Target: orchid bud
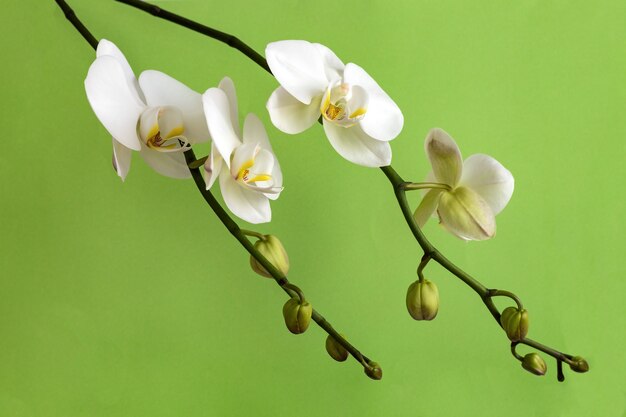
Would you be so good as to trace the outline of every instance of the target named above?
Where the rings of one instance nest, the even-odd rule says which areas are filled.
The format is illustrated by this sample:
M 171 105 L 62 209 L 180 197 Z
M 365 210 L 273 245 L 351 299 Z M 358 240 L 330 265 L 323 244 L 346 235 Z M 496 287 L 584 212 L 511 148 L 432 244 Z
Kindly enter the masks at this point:
M 511 341 L 519 341 L 525 338 L 528 332 L 529 323 L 528 312 L 524 309 L 519 309 L 515 307 L 508 307 L 501 313 L 500 322 L 502 327 Z
M 379 380 L 382 379 L 382 369 L 378 363 L 376 362 L 371 362 L 366 366 L 364 367 L 364 371 L 366 375 L 370 378 L 375 380 Z
M 287 276 L 290 267 L 288 255 L 281 242 L 276 236 L 270 235 L 264 235 L 264 238 L 257 241 L 254 246 L 273 266 Z M 252 255 L 250 258 L 250 265 L 255 272 L 265 277 L 272 278 L 272 276 Z
M 291 333 L 296 334 L 300 334 L 305 332 L 309 326 L 313 310 L 311 304 L 306 301 L 302 302 L 298 297 L 292 298 L 285 303 L 283 307 L 283 314 L 286 326 Z
M 528 354 L 524 356 L 521 364 L 524 369 L 536 375 L 541 376 L 545 375 L 547 368 L 545 361 L 538 354 L 533 352 Z
M 326 349 L 329 355 L 335 360 L 339 362 L 345 361 L 348 357 L 348 352 L 333 336 L 329 335 L 326 340 Z
M 439 302 L 439 296 L 437 286 L 431 281 L 425 279 L 422 281 L 416 281 L 410 285 L 407 292 L 406 301 L 407 308 L 411 316 L 416 320 L 431 320 L 435 318 L 438 312 Z
M 589 371 L 589 366 L 586 360 L 580 356 L 576 356 L 571 359 L 573 363 L 570 363 L 570 367 L 574 372 L 583 373 Z

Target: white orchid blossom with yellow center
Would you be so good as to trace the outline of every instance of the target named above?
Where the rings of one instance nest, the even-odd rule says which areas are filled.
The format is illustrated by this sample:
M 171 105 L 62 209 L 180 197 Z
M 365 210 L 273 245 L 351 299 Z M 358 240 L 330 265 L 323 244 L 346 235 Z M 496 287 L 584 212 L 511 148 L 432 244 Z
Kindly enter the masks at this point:
M 369 167 L 388 166 L 391 162 L 391 148 L 388 142 L 399 134 L 403 126 L 403 116 L 397 105 L 361 67 L 352 63 L 345 64 L 329 49 L 323 45 L 300 40 L 287 40 L 268 44 L 265 55 L 269 66 L 280 85 L 270 96 L 267 106 L 273 124 L 283 132 L 291 134 L 299 133 L 311 127 L 321 116 L 326 134 L 333 148 L 346 159 L 356 164 Z
M 155 170 L 163 175 L 175 178 L 188 178 L 190 174 L 182 153 L 190 144 L 209 141 L 209 134 L 203 114 L 201 95 L 166 74 L 156 71 L 144 71 L 137 80 L 128 62 L 122 52 L 111 41 L 101 40 L 98 45 L 96 59 L 90 67 L 85 82 L 85 88 L 90 105 L 98 118 L 113 138 L 113 165 L 118 175 L 124 180 L 130 168 L 132 150 L 138 151 L 144 160 Z
M 496 232 L 495 216 L 503 210 L 511 198 L 514 188 L 514 179 L 511 173 L 495 159 L 487 155 L 481 154 L 473 154 L 463 162 L 459 148 L 450 135 L 441 129 L 432 129 L 427 136 L 425 142 L 425 150 L 433 169 L 428 176 L 423 188 L 429 188 L 413 216 L 421 228 L 436 210 L 441 224 L 451 233 L 464 240 L 485 240 L 494 237 Z
M 271 221 L 270 199 L 277 199 L 282 189 L 283 178 L 279 164 L 275 157 L 265 130 L 260 120 L 253 114 L 248 114 L 244 122 L 243 136 L 239 129 L 236 93 L 232 80 L 226 76 L 220 83 L 218 88 L 209 88 L 202 97 L 207 124 L 213 140 L 211 153 L 204 166 L 206 187 L 210 188 L 218 177 L 224 202 L 233 213 L 242 219 L 255 224 Z

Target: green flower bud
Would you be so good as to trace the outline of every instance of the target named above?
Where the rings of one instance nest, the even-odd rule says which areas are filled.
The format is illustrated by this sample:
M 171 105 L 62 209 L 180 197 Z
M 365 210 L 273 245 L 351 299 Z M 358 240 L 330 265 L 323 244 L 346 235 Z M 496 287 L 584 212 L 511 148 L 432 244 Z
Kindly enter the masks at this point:
M 588 371 L 589 371 L 589 366 L 586 360 L 580 356 L 576 356 L 571 359 L 572 363 L 570 364 L 570 368 L 574 371 L 580 373 L 584 373 Z
M 299 299 L 297 298 L 292 298 L 285 303 L 283 307 L 283 314 L 286 326 L 291 333 L 296 334 L 300 334 L 305 332 L 309 326 L 313 310 L 311 304 L 307 302 L 301 303 Z
M 375 380 L 379 380 L 382 379 L 382 369 L 378 363 L 374 362 L 370 362 L 368 366 L 364 367 L 364 371 L 366 375 L 370 378 Z
M 431 320 L 435 318 L 438 312 L 439 302 L 439 296 L 437 286 L 431 281 L 424 279 L 423 282 L 416 281 L 410 285 L 407 292 L 406 301 L 407 308 L 411 316 L 416 320 Z
M 330 335 L 328 335 L 325 346 L 328 353 L 334 360 L 341 362 L 345 361 L 348 357 L 348 352 L 335 338 Z M 344 337 L 343 333 L 341 336 Z
M 541 376 L 545 374 L 547 369 L 547 366 L 545 362 L 541 357 L 541 356 L 536 353 L 530 353 L 525 355 L 522 361 L 522 367 L 526 370 L 536 375 Z
M 276 236 L 270 235 L 264 235 L 264 239 L 259 239 L 253 246 L 275 267 L 285 275 L 287 275 L 290 267 L 288 255 L 281 242 Z M 272 278 L 272 275 L 252 256 L 250 256 L 250 265 L 255 272 L 265 277 Z
M 520 310 L 515 307 L 508 307 L 501 313 L 500 322 L 502 327 L 511 341 L 519 341 L 525 338 L 528 332 L 529 324 L 528 312 L 524 309 Z

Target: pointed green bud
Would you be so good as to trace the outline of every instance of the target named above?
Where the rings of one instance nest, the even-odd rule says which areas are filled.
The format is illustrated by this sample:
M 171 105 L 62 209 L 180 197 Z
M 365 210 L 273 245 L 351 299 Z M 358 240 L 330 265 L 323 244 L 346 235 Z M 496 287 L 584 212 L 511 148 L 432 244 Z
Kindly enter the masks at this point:
M 407 292 L 406 301 L 407 308 L 411 316 L 416 320 L 431 320 L 435 318 L 438 312 L 439 302 L 439 295 L 437 287 L 434 283 L 428 280 L 424 279 L 423 282 L 416 281 L 410 285 Z
M 541 376 L 545 375 L 547 370 L 547 366 L 545 362 L 541 357 L 541 356 L 536 353 L 530 353 L 525 355 L 522 361 L 522 367 L 526 370 L 536 375 Z
M 310 323 L 313 310 L 311 304 L 306 301 L 302 303 L 296 296 L 296 298 L 292 298 L 285 303 L 283 307 L 283 314 L 286 326 L 291 333 L 296 334 L 304 333 L 307 329 Z
M 376 362 L 370 362 L 368 366 L 364 367 L 364 371 L 367 376 L 372 379 L 377 380 L 381 380 L 382 378 L 382 369 L 378 363 Z
M 519 341 L 525 338 L 528 332 L 529 324 L 528 312 L 524 309 L 519 309 L 515 307 L 508 307 L 501 313 L 500 322 L 502 327 L 511 341 Z
M 287 275 L 290 267 L 288 255 L 279 239 L 273 235 L 264 235 L 264 239 L 259 239 L 253 246 L 275 267 L 285 275 Z M 255 272 L 265 277 L 272 278 L 272 276 L 252 255 L 250 258 L 250 265 Z
M 571 359 L 572 363 L 570 364 L 570 368 L 574 371 L 580 373 L 584 373 L 588 371 L 589 371 L 589 366 L 586 360 L 580 356 L 576 356 Z
M 326 341 L 326 349 L 329 355 L 335 360 L 341 362 L 345 361 L 348 357 L 348 352 L 335 338 L 328 334 Z M 340 335 L 345 338 L 343 334 Z

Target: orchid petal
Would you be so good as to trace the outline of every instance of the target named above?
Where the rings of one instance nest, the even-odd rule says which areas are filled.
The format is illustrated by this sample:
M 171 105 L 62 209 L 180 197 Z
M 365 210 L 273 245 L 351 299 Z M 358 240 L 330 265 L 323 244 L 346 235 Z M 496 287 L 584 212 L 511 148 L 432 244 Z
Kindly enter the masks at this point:
M 265 51 L 267 62 L 273 74 L 282 87 L 299 101 L 305 104 L 310 104 L 312 99 L 322 94 L 329 83 L 326 74 L 326 59 L 315 45 L 303 40 L 285 40 L 268 44 Z
M 322 56 L 324 60 L 325 64 L 324 66 L 327 79 L 331 84 L 334 81 L 342 78 L 345 65 L 336 55 L 332 50 L 322 44 L 314 43 L 314 45 Z
M 182 152 L 176 152 L 164 153 L 153 150 L 142 144 L 140 155 L 148 165 L 152 167 L 157 172 L 162 175 L 178 179 L 185 179 L 190 177 L 191 175 Z
M 124 146 L 134 150 L 140 150 L 140 141 L 137 135 L 137 125 L 139 118 L 145 107 L 136 89 L 128 80 L 122 64 L 113 57 L 108 55 L 96 58 L 90 67 L 84 83 L 88 100 L 97 117 L 111 135 Z
M 204 165 L 205 177 L 206 189 L 209 190 L 212 186 L 218 177 L 220 173 L 222 168 L 223 160 L 217 149 L 212 142 L 210 155 Z
M 271 219 L 271 210 L 268 198 L 262 193 L 253 190 L 247 189 L 236 181 L 230 174 L 225 166 L 224 166 L 219 177 L 220 187 L 224 201 L 231 212 L 240 218 L 250 223 L 255 224 L 269 222 Z
M 116 172 L 123 182 L 124 181 L 129 171 L 131 163 L 132 150 L 126 147 L 113 138 L 112 137 L 113 155 L 113 165 Z
M 105 56 L 110 56 L 116 59 L 122 67 L 126 76 L 128 82 L 136 91 L 142 102 L 145 102 L 145 98 L 140 88 L 137 80 L 131 67 L 126 58 L 119 48 L 112 42 L 102 38 L 98 43 L 96 53 L 96 57 Z
M 343 80 L 348 84 L 363 87 L 367 92 L 369 100 L 367 110 L 364 117 L 360 122 L 362 128 L 368 135 L 375 139 L 383 141 L 388 141 L 394 139 L 399 134 L 402 129 L 404 120 L 402 113 L 396 104 L 369 74 L 359 66 L 352 63 L 348 63 L 345 68 Z
M 437 211 L 439 215 L 442 225 L 453 234 L 462 239 L 467 240 L 485 240 L 495 236 L 496 229 L 495 216 L 486 201 L 481 198 L 479 194 L 466 187 L 458 187 L 450 192 L 446 191 L 441 194 Z
M 216 88 L 210 88 L 202 96 L 204 111 L 209 131 L 214 142 L 219 152 L 230 169 L 230 157 L 234 149 L 241 145 L 241 141 L 238 136 L 233 126 L 230 114 L 230 106 L 228 98 L 226 94 L 223 90 Z
M 439 189 L 432 189 L 425 193 L 419 205 L 415 211 L 413 217 L 419 227 L 421 228 L 425 225 L 428 220 L 434 213 L 438 206 L 441 194 L 443 190 Z
M 271 174 L 273 181 L 273 185 L 277 187 L 283 187 L 283 177 L 281 168 L 277 158 L 275 156 L 267 135 L 266 131 L 262 123 L 255 114 L 249 113 L 244 122 L 243 143 L 258 143 L 262 149 L 269 151 L 272 154 L 274 162 Z M 267 197 L 271 199 L 276 199 L 280 195 L 273 193 Z
M 295 134 L 300 133 L 314 125 L 320 116 L 320 105 L 322 96 L 312 98 L 310 104 L 304 104 L 291 95 L 281 86 L 274 91 L 268 100 L 266 107 L 269 113 L 271 120 L 275 127 L 284 132 L 290 134 Z
M 494 215 L 500 213 L 508 203 L 514 190 L 514 179 L 511 173 L 501 164 L 496 160 L 490 156 L 482 154 L 474 154 L 467 158 L 463 165 L 463 172 L 459 184 L 470 188 L 476 192 L 489 204 Z
M 201 143 L 210 140 L 207 124 L 202 105 L 202 96 L 182 83 L 166 74 L 158 71 L 149 70 L 141 73 L 139 80 L 139 84 L 145 95 L 148 106 L 170 106 L 177 107 L 182 114 L 184 125 L 184 136 L 192 143 Z
M 337 125 L 324 119 L 324 130 L 331 144 L 336 151 L 347 160 L 356 164 L 368 167 L 377 167 L 386 166 L 391 163 L 391 148 L 387 142 L 378 141 L 365 134 L 359 125 L 346 128 Z
M 461 176 L 462 170 L 462 160 L 460 151 L 456 143 L 446 131 L 436 128 L 430 131 L 427 136 L 425 142 L 425 151 L 431 163 L 436 180 L 452 187 L 456 186 Z
M 236 90 L 233 81 L 228 77 L 224 77 L 218 85 L 218 88 L 225 92 L 229 103 L 230 117 L 233 128 L 239 138 L 241 134 L 239 127 L 238 110 L 238 103 L 236 94 Z

